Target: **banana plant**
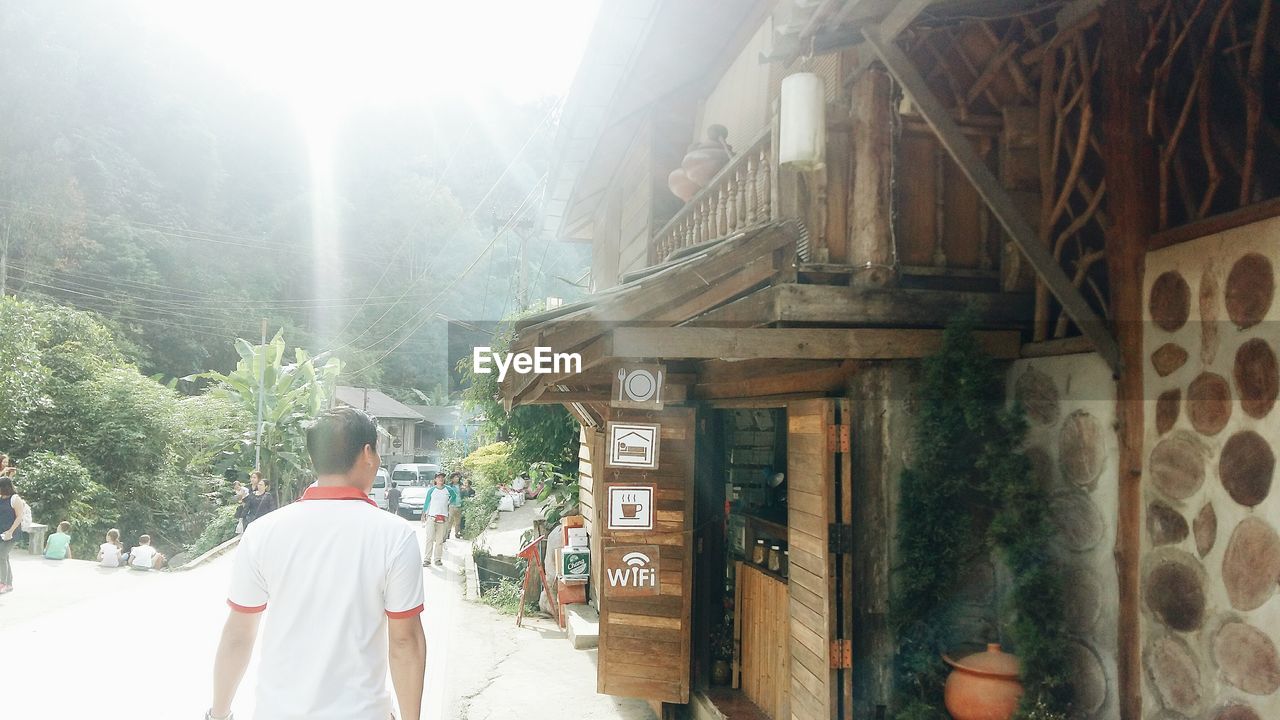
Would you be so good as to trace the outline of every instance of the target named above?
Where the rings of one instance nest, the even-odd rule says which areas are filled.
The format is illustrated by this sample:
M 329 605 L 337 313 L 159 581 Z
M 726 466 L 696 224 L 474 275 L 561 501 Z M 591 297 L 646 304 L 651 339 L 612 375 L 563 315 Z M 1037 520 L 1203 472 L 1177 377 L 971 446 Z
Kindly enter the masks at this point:
M 234 343 L 240 358 L 234 371 L 227 374 L 207 372 L 189 376 L 183 380 L 207 380 L 217 383 L 212 391 L 237 403 L 256 418 L 261 402 L 260 468 L 282 502 L 297 497 L 299 481 L 307 471 L 305 456 L 305 424 L 330 405 L 342 367 L 340 360 L 329 353 L 311 356 L 301 348 L 294 348 L 294 362 L 284 363 L 286 348 L 282 333 L 277 333 L 269 343 L 256 345 L 239 338 Z M 254 428 L 243 435 L 240 442 L 244 467 L 252 467 L 258 428 Z

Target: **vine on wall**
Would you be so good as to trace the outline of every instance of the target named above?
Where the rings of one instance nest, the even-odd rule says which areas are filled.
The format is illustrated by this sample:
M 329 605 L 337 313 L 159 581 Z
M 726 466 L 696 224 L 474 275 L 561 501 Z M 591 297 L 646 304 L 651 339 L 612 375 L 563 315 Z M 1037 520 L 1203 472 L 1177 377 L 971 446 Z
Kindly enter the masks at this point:
M 920 720 L 944 717 L 942 690 L 948 669 L 939 657 L 949 649 L 956 593 L 963 569 L 973 560 L 997 551 L 1013 577 L 1001 631 L 1021 661 L 1025 694 L 1017 718 L 1065 718 L 1071 702 L 1068 648 L 1061 574 L 1050 554 L 1054 531 L 1047 517 L 1047 494 L 1033 479 L 1030 461 L 1021 449 L 1027 428 L 1021 408 L 1004 407 L 1002 374 L 995 361 L 982 351 L 973 334 L 973 318 L 967 314 L 948 327 L 940 353 L 926 360 L 914 430 L 915 462 L 902 476 L 899 533 L 899 568 L 895 581 L 893 620 L 899 641 L 898 720 Z

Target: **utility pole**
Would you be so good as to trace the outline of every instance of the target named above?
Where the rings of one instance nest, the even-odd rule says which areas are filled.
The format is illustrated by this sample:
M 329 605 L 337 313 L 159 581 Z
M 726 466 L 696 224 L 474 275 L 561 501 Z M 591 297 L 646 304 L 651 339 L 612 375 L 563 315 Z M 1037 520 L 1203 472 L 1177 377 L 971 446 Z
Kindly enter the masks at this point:
M 261 471 L 260 459 L 261 455 L 261 442 L 263 431 L 264 394 L 265 390 L 265 370 L 267 359 L 266 339 L 267 335 L 267 319 L 261 319 L 261 364 L 259 370 L 259 381 L 257 405 L 257 415 L 255 449 L 255 470 Z
M 528 248 L 529 242 L 532 238 L 534 223 L 528 219 L 521 219 L 515 225 L 516 233 L 519 238 L 518 269 L 516 300 L 518 310 L 524 311 L 529 305 L 529 290 L 528 273 L 529 267 Z
M 7 257 L 10 241 L 11 220 L 6 219 L 3 244 L 0 248 L 0 298 L 6 294 L 7 286 Z

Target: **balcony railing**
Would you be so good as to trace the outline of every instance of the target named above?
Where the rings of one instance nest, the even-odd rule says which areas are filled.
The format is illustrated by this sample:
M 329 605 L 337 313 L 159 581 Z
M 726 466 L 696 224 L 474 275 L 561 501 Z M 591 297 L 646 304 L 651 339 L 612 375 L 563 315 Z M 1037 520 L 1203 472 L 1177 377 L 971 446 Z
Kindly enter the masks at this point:
M 773 193 L 776 183 L 772 153 L 772 127 L 768 127 L 744 150 L 736 155 L 653 237 L 654 259 L 659 264 L 682 249 L 727 236 L 741 229 L 773 220 L 776 212 Z

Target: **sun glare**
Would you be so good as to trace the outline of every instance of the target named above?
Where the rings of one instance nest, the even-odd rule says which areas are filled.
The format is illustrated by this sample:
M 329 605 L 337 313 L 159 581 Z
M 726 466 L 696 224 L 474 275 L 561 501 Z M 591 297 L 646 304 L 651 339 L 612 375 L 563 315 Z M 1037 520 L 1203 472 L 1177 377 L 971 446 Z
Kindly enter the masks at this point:
M 134 0 L 139 12 L 158 32 L 176 36 L 268 91 L 281 94 L 314 111 L 321 97 L 336 111 L 354 106 L 402 101 L 430 102 L 434 99 L 496 92 L 518 102 L 564 93 L 570 84 L 599 4 L 597 0 L 567 0 L 552 2 L 505 0 L 465 3 L 400 0 L 370 0 L 358 3 L 322 3 L 288 0 L 206 3 Z

